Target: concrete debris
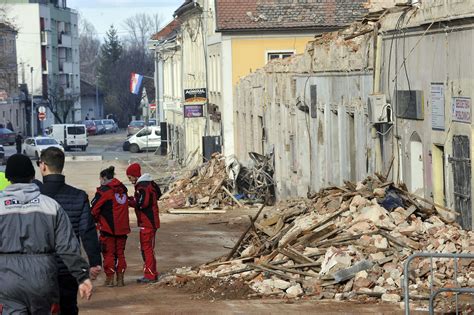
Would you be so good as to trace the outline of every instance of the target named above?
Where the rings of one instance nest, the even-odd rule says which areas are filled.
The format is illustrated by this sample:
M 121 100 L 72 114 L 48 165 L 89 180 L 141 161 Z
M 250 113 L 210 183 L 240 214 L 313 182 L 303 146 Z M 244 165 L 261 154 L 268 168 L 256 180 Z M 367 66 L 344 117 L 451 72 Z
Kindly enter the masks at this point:
M 249 153 L 254 162 L 253 167 L 244 167 L 234 158 L 226 158 L 219 153 L 215 153 L 210 160 L 189 172 L 183 177 L 170 184 L 169 189 L 160 199 L 160 210 L 165 211 L 172 209 L 201 208 L 211 210 L 218 210 L 233 206 L 244 207 L 243 198 L 250 204 L 261 202 L 268 204 L 274 204 L 275 195 L 273 177 L 273 155 L 264 156 L 254 153 Z
M 320 299 L 380 300 L 398 304 L 401 300 L 404 263 L 410 255 L 421 250 L 451 253 L 472 252 L 474 248 L 474 232 L 463 230 L 438 212 L 435 206 L 419 199 L 402 188 L 386 182 L 380 177 L 370 177 L 357 184 L 348 182 L 342 187 L 331 187 L 302 199 L 283 202 L 274 207 L 263 208 L 262 216 L 255 215 L 249 229 L 243 234 L 231 253 L 211 263 L 200 266 L 197 273 L 201 276 L 243 280 L 262 296 L 274 296 L 296 298 L 305 295 Z M 411 279 L 410 294 L 423 298 L 429 295 L 430 285 L 430 259 L 416 259 L 412 261 L 409 278 Z M 453 260 L 439 259 L 434 262 L 434 284 L 441 288 L 455 280 Z M 474 283 L 474 261 L 459 261 L 456 282 L 465 287 Z M 384 202 L 382 191 L 391 191 L 391 199 L 395 190 L 404 207 L 393 207 L 391 212 L 380 205 Z M 445 207 L 448 213 L 455 213 Z

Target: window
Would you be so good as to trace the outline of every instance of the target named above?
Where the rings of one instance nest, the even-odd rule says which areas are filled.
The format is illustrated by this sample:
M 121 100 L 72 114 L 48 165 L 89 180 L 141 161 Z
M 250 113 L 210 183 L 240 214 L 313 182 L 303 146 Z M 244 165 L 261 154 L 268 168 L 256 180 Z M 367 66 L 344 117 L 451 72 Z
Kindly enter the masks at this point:
M 56 140 L 54 139 L 37 139 L 36 141 L 37 145 L 56 145 L 58 144 Z
M 287 52 L 271 52 L 267 53 L 267 62 L 276 59 L 282 59 L 290 57 L 294 55 L 294 52 L 290 51 L 285 51 Z
M 148 127 L 147 129 L 144 129 L 140 131 L 137 135 L 137 137 L 140 137 L 147 136 L 151 135 L 151 131 Z
M 67 133 L 70 135 L 80 135 L 85 134 L 85 128 L 81 126 L 76 126 L 78 127 L 68 127 L 67 129 Z
M 161 133 L 159 129 L 156 129 L 155 132 L 156 137 L 157 136 L 161 136 Z

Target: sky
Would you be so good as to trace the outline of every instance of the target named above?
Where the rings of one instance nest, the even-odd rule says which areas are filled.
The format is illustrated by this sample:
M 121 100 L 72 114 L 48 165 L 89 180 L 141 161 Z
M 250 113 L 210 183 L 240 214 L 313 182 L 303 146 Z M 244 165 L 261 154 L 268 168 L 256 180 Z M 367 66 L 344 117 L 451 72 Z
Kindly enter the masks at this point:
M 163 19 L 163 27 L 168 22 L 172 20 L 172 14 L 185 0 L 67 0 L 68 7 L 75 9 L 90 22 L 94 25 L 98 33 L 99 37 L 103 37 L 112 24 L 116 27 L 121 34 L 125 33 L 122 23 L 125 19 L 137 13 L 151 13 L 149 14 L 159 13 Z

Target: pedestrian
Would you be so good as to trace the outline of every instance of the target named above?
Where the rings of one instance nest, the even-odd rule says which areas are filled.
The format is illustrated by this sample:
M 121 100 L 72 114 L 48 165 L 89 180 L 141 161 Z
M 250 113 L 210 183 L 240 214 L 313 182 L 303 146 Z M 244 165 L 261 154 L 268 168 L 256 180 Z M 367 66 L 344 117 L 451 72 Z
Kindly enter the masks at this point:
M 7 125 L 7 129 L 12 130 L 10 131 L 14 131 L 13 126 L 10 120 L 8 120 Z
M 22 134 L 20 131 L 15 138 L 15 141 L 17 154 L 21 154 L 23 139 Z
M 141 167 L 137 162 L 129 166 L 126 171 L 127 176 L 131 183 L 135 185 L 135 192 L 134 197 L 129 197 L 129 202 L 130 206 L 135 208 L 137 218 L 137 222 L 140 229 L 140 243 L 142 255 L 144 262 L 144 276 L 136 280 L 139 283 L 151 283 L 156 281 L 158 277 L 156 266 L 156 259 L 154 253 L 156 231 L 160 226 L 158 201 L 161 196 L 161 192 L 159 186 L 154 182 L 149 174 L 141 174 Z
M 104 263 L 104 271 L 106 275 L 105 285 L 109 287 L 114 287 L 114 275 L 116 274 L 116 285 L 120 287 L 124 285 L 124 274 L 127 267 L 125 256 L 125 249 L 127 236 L 130 232 L 127 189 L 119 180 L 115 178 L 115 168 L 112 166 L 100 172 L 100 185 L 92 202 L 92 214 L 97 224 L 97 227 L 100 232 L 100 241 Z
M 93 218 L 91 214 L 88 196 L 86 192 L 66 184 L 64 175 L 62 175 L 65 162 L 65 157 L 63 151 L 55 147 L 49 147 L 41 152 L 40 158 L 37 162 L 38 166 L 43 177 L 43 184 L 39 186 L 41 193 L 52 198 L 61 205 L 68 217 L 78 241 L 82 244 L 88 257 L 90 267 L 90 275 L 93 280 L 100 274 L 102 262 L 101 261 L 100 248 Z M 78 286 L 73 276 L 68 270 L 61 257 L 57 257 L 58 274 L 59 274 L 58 280 L 60 289 L 60 306 L 61 314 L 78 314 L 77 297 Z
M 57 279 L 57 269 L 55 254 L 61 258 L 73 276 L 74 283 L 78 283 L 78 290 L 81 297 L 89 299 L 92 294 L 93 285 L 89 278 L 89 266 L 80 253 L 80 245 L 74 234 L 72 226 L 60 205 L 52 199 L 40 193 L 39 187 L 31 182 L 35 175 L 35 171 L 29 158 L 20 154 L 15 154 L 8 159 L 6 167 L 6 177 L 12 184 L 4 190 L 0 197 L 0 314 L 50 314 L 52 305 L 59 301 L 59 289 Z

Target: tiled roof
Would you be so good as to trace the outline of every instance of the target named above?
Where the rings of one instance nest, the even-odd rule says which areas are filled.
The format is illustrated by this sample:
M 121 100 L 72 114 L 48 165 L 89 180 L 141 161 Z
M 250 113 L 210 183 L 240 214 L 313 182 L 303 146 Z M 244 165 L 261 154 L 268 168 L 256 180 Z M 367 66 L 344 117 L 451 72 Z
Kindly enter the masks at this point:
M 181 24 L 179 20 L 178 19 L 174 19 L 174 20 L 164 27 L 157 33 L 153 35 L 151 39 L 154 40 L 162 40 L 166 38 L 172 34 L 175 31 L 179 29 Z
M 367 6 L 367 0 L 216 0 L 217 27 L 217 31 L 262 30 L 305 29 L 315 29 L 341 27 L 347 25 L 356 20 L 362 19 L 364 15 L 368 13 Z

